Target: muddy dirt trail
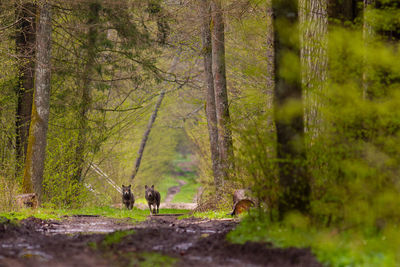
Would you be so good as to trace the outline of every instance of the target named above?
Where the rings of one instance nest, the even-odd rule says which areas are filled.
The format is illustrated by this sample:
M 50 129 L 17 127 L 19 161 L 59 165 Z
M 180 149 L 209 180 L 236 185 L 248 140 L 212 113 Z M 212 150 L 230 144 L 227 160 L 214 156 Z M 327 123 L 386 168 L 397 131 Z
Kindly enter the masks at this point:
M 298 249 L 294 248 L 284 249 L 274 248 L 269 244 L 262 243 L 230 244 L 225 239 L 226 234 L 236 226 L 237 222 L 233 220 L 212 220 L 190 219 L 179 220 L 174 216 L 151 216 L 144 222 L 135 224 L 128 220 L 114 219 L 92 216 L 67 217 L 60 221 L 43 221 L 39 219 L 31 218 L 24 220 L 18 227 L 5 223 L 0 223 L 0 266 L 142 266 L 164 266 L 169 263 L 175 266 L 321 266 L 308 249 Z M 111 242 L 109 233 L 120 230 L 134 230 L 117 242 Z M 151 255 L 167 255 L 166 260 L 150 261 Z

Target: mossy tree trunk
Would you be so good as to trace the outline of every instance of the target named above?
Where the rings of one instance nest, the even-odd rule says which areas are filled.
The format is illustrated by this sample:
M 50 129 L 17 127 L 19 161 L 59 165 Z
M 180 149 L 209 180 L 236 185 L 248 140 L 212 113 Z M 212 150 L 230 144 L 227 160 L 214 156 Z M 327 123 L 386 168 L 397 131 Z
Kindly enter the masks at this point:
M 35 4 L 31 3 L 16 3 L 16 21 L 17 21 L 15 42 L 16 44 L 16 51 L 18 59 L 18 72 L 16 92 L 17 97 L 16 124 L 16 145 L 17 167 L 17 176 L 21 166 L 24 162 L 27 151 L 28 139 L 31 116 L 32 108 L 34 86 L 35 50 L 36 28 L 36 16 L 37 8 Z
M 37 32 L 36 51 L 35 87 L 34 92 L 34 98 L 30 128 L 27 153 L 23 181 L 23 193 L 36 193 L 40 202 L 42 194 L 42 185 L 46 147 L 49 112 L 51 72 L 51 34 L 52 30 L 51 13 L 51 8 L 48 2 L 40 3 L 40 14 Z
M 221 184 L 228 180 L 229 171 L 233 169 L 233 150 L 232 133 L 230 127 L 231 120 L 230 119 L 226 75 L 225 51 L 224 21 L 221 0 L 212 0 L 211 5 L 212 23 L 211 27 L 212 41 L 212 61 L 214 85 L 215 99 L 218 133 L 218 141 L 220 169 L 222 175 Z
M 202 19 L 202 50 L 204 70 L 206 104 L 206 113 L 210 144 L 210 148 L 212 168 L 216 190 L 217 192 L 222 184 L 222 180 L 219 164 L 218 132 L 214 86 L 214 80 L 212 70 L 212 53 L 211 30 L 211 2 L 208 0 L 200 0 L 200 15 Z
M 303 112 L 301 81 L 298 6 L 296 0 L 273 0 L 274 24 L 275 75 L 275 104 L 274 115 L 277 132 L 277 154 L 279 162 L 279 179 L 281 190 L 278 202 L 279 214 L 281 220 L 287 212 L 295 210 L 305 213 L 309 211 L 310 192 L 309 177 L 305 163 L 306 155 L 305 150 Z

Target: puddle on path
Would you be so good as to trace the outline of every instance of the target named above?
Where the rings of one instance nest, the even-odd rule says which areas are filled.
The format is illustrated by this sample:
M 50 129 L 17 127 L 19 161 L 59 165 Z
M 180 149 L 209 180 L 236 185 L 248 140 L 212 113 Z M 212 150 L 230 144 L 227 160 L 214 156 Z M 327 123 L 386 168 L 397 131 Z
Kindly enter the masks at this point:
M 93 234 L 98 233 L 102 234 L 109 233 L 121 230 L 128 230 L 133 228 L 132 223 L 126 222 L 119 220 L 99 217 L 97 216 L 75 216 L 73 217 L 69 217 L 62 221 L 51 221 L 41 227 L 36 231 L 42 232 L 47 235 L 62 234 Z

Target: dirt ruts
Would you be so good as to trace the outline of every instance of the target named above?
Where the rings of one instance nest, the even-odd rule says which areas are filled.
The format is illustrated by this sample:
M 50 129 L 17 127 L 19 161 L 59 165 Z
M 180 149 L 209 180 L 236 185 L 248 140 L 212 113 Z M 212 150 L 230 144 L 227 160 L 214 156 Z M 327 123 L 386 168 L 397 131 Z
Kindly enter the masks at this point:
M 167 196 L 165 198 L 164 202 L 166 203 L 170 203 L 175 195 L 179 193 L 183 185 L 187 184 L 187 182 L 183 180 L 179 179 L 177 179 L 177 182 L 180 184 L 177 186 L 175 186 L 168 188 Z
M 140 256 L 144 253 L 156 253 L 176 259 L 174 265 L 181 266 L 321 266 L 308 249 L 300 249 L 294 248 L 284 249 L 274 248 L 269 244 L 262 243 L 230 244 L 225 239 L 226 234 L 236 226 L 237 222 L 233 220 L 212 220 L 190 219 L 178 220 L 173 216 L 151 216 L 145 222 L 134 224 L 128 220 L 119 220 L 93 216 L 78 216 L 76 217 L 67 217 L 60 221 L 43 221 L 39 219 L 32 218 L 22 221 L 21 226 L 14 226 L 6 223 L 0 224 L 0 266 L 139 266 L 146 261 L 146 257 Z M 135 230 L 118 242 L 106 247 L 101 246 L 108 233 L 117 230 Z

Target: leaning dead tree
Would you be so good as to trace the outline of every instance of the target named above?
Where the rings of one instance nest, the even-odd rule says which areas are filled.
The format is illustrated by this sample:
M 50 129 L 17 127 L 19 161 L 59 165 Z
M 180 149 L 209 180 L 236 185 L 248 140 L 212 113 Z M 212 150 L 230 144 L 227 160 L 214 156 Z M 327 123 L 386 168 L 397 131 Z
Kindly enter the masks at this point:
M 163 89 L 160 94 L 156 104 L 153 112 L 150 118 L 145 132 L 142 139 L 135 164 L 133 172 L 131 176 L 131 180 L 133 180 L 138 172 L 143 155 L 144 150 L 149 136 L 153 125 L 157 116 L 158 111 L 160 107 L 166 91 Z
M 131 176 L 131 180 L 133 180 L 137 174 L 138 173 L 141 162 L 146 144 L 152 128 L 157 116 L 160 107 L 165 95 L 166 91 L 167 90 L 163 89 L 162 90 L 157 101 L 153 112 L 150 118 L 145 132 L 143 136 L 135 163 L 134 169 Z M 177 54 L 174 58 L 171 67 L 168 72 L 171 73 L 174 71 L 179 60 L 180 51 L 179 53 L 179 50 Z M 165 82 L 164 85 L 165 87 Z

